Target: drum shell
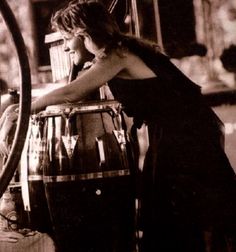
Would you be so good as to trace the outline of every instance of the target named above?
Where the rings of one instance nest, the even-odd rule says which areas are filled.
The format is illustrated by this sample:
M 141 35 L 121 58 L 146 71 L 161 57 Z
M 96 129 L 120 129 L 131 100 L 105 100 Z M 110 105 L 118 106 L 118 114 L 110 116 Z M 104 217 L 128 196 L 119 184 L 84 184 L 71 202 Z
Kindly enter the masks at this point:
M 44 148 L 45 146 L 43 137 L 44 121 L 42 120 L 39 121 L 31 120 L 29 125 L 25 148 L 23 151 L 22 156 L 21 169 L 21 174 L 25 174 L 27 176 L 21 176 L 22 191 L 23 203 L 26 196 L 28 199 L 29 205 L 24 204 L 25 211 L 27 212 L 28 220 L 27 226 L 33 230 L 37 230 L 43 232 L 52 233 L 52 226 L 47 202 L 44 188 L 43 177 Z M 27 190 L 24 189 L 27 188 Z
M 78 182 L 51 182 L 45 183 L 46 194 L 52 220 L 56 243 L 60 251 L 78 251 L 85 252 L 89 251 L 106 252 L 114 251 L 121 252 L 132 252 L 134 247 L 135 219 L 135 213 L 134 194 L 131 176 L 110 178 L 91 180 L 86 180 Z
M 46 117 L 47 137 L 47 162 L 44 162 L 44 182 L 47 200 L 59 251 L 89 251 L 108 252 L 112 251 L 129 252 L 133 251 L 134 247 L 135 227 L 135 201 L 133 163 L 131 152 L 131 146 L 126 136 L 125 129 L 119 129 L 115 126 L 109 109 L 98 109 L 100 110 L 86 111 L 74 114 L 67 122 L 68 118 L 51 114 Z M 62 139 L 67 136 L 68 128 L 71 136 L 79 135 L 76 144 L 70 156 Z M 117 130 L 124 133 L 125 143 L 120 143 L 113 132 Z M 101 158 L 101 152 L 99 155 L 98 141 L 102 144 L 105 158 Z
M 47 202 L 45 193 L 43 180 L 39 180 L 37 181 L 28 181 L 29 191 L 30 203 L 31 207 L 30 205 L 31 210 L 26 212 L 28 212 L 28 216 L 29 226 L 32 230 L 36 230 L 41 232 L 52 233 L 52 225 L 51 221 Z
M 118 142 L 114 133 L 115 127 L 111 116 L 108 111 L 104 110 L 105 111 L 93 111 L 78 113 L 68 119 L 70 135 L 77 138 L 76 143 L 70 155 L 66 149 L 66 143 L 62 140 L 67 138 L 68 128 L 66 125 L 66 119 L 61 116 L 51 116 L 47 117 L 47 134 L 47 153 L 45 153 L 44 172 L 44 176 L 49 177 L 64 175 L 74 175 L 87 176 L 97 176 L 96 174 L 100 172 L 105 172 L 110 170 L 119 172 L 120 170 L 124 170 L 124 172 L 129 172 L 131 160 L 129 155 L 127 155 L 127 146 L 129 143 L 127 142 L 124 148 Z M 101 162 L 98 147 L 98 141 L 100 141 L 103 146 L 102 151 L 104 152 L 105 160 Z M 124 133 L 124 138 L 126 138 L 125 131 Z

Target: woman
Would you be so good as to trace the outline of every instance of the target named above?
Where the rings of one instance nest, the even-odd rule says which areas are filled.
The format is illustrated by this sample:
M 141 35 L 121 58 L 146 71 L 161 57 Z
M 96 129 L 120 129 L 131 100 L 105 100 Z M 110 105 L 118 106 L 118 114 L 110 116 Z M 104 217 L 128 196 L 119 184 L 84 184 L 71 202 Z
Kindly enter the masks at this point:
M 171 63 L 168 57 L 161 52 L 159 47 L 136 38 L 121 34 L 116 23 L 106 9 L 99 2 L 89 1 L 82 3 L 73 0 L 64 8 L 55 13 L 52 19 L 53 25 L 63 34 L 65 46 L 69 48 L 69 52 L 76 57 L 78 40 L 83 39 L 86 49 L 94 55 L 92 66 L 81 74 L 67 86 L 59 88 L 39 98 L 32 103 L 32 113 L 42 110 L 49 105 L 79 101 L 107 82 L 115 98 L 123 104 L 127 115 L 134 118 L 134 127 L 140 128 L 143 123 L 148 124 L 150 145 L 146 155 L 143 173 L 140 225 L 143 231 L 140 250 L 145 252 L 154 251 L 174 251 L 185 252 L 215 251 L 226 246 L 224 237 L 235 230 L 235 208 L 234 204 L 236 194 L 233 170 L 224 152 L 221 144 L 222 136 L 222 124 L 210 108 L 205 104 L 200 88 L 190 80 Z M 214 239 L 216 233 L 218 239 Z M 219 244 L 215 245 L 216 240 Z

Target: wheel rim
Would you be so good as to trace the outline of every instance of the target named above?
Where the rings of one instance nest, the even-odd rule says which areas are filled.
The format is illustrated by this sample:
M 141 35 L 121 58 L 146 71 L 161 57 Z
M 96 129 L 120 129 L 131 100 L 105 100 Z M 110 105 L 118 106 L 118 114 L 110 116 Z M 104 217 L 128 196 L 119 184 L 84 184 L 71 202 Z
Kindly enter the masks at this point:
M 24 144 L 28 128 L 30 112 L 31 104 L 31 81 L 30 68 L 26 49 L 25 44 L 16 20 L 14 15 L 9 6 L 5 0 L 0 0 L 0 10 L 3 18 L 8 28 L 15 46 L 17 54 L 19 61 L 21 81 L 20 82 L 20 92 L 19 111 L 19 115 L 16 130 L 13 141 L 9 156 L 8 157 L 0 175 L 0 198 L 4 192 L 9 184 L 14 174 L 19 162 Z

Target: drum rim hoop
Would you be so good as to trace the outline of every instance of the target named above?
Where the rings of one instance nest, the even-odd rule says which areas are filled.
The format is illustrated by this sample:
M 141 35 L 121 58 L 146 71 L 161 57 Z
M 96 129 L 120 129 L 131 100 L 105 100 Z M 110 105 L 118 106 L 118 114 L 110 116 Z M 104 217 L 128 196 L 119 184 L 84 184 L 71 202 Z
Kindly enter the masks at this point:
M 95 101 L 87 102 L 71 103 L 67 103 L 47 106 L 45 110 L 40 112 L 37 116 L 42 117 L 61 116 L 61 115 L 70 114 L 86 113 L 101 112 L 105 112 L 114 110 L 121 111 L 122 109 L 122 104 L 119 102 L 115 100 L 108 100 L 104 101 Z

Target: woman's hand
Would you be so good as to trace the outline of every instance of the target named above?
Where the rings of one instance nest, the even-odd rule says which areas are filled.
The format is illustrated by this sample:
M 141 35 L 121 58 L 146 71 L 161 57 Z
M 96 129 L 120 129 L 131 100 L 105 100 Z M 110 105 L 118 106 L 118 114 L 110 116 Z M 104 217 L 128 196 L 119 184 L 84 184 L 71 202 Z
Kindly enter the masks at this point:
M 3 155 L 8 155 L 10 150 L 9 147 L 9 134 L 10 132 L 16 124 L 16 122 L 18 118 L 18 109 L 19 105 L 18 104 L 9 105 L 2 115 L 0 119 L 0 154 Z

